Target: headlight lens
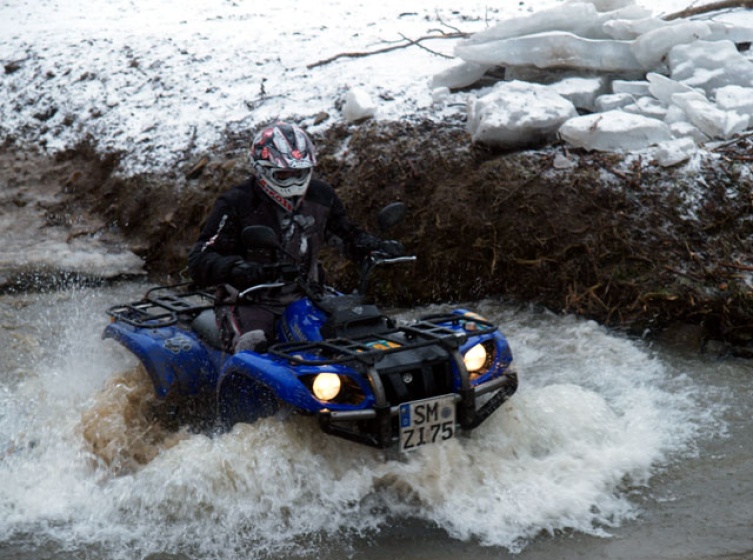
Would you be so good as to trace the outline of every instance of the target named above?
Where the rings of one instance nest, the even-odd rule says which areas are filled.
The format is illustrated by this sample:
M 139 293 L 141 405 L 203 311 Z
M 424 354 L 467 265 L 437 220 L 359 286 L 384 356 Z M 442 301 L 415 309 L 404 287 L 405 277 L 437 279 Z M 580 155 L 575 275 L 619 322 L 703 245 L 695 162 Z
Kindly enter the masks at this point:
M 313 382 L 312 390 L 315 397 L 322 401 L 330 401 L 336 398 L 340 392 L 342 385 L 340 378 L 337 374 L 331 373 L 321 373 L 316 376 Z
M 469 373 L 478 373 L 487 365 L 488 359 L 488 353 L 482 342 L 472 347 L 465 353 L 464 358 L 465 366 Z

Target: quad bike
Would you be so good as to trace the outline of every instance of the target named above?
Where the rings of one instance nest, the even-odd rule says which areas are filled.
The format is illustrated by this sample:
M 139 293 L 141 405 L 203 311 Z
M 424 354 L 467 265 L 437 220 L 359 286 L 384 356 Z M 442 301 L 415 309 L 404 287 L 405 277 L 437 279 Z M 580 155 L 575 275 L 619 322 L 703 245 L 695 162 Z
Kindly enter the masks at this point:
M 288 305 L 277 324 L 277 340 L 262 352 L 247 350 L 231 353 L 223 351 L 213 309 L 215 296 L 186 284 L 151 288 L 140 301 L 117 305 L 106 310 L 112 319 L 102 336 L 116 340 L 136 356 L 150 376 L 157 398 L 211 403 L 212 413 L 222 426 L 229 427 L 238 422 L 251 422 L 283 411 L 316 416 L 323 432 L 370 446 L 408 451 L 450 439 L 479 426 L 517 390 L 517 376 L 512 367 L 512 354 L 507 341 L 494 324 L 464 308 L 425 316 L 407 323 L 393 319 L 365 300 L 369 277 L 377 266 L 415 261 L 413 256 L 390 258 L 374 250 L 362 263 L 360 288 L 350 295 L 311 285 L 302 273 L 291 274 L 289 267 L 283 278 L 248 288 L 239 296 L 251 300 L 257 293 L 297 283 L 305 296 Z M 247 247 L 283 252 L 273 231 L 263 226 L 251 226 L 242 232 Z M 394 202 L 379 215 L 383 231 L 402 218 L 404 206 Z

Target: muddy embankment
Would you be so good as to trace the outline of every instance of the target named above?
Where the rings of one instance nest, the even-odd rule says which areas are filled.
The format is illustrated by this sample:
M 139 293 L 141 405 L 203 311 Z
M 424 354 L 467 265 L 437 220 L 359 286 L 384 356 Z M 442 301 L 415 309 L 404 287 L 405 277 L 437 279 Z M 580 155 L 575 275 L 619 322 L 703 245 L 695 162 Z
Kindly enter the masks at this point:
M 373 291 L 382 302 L 407 305 L 498 296 L 586 317 L 638 334 L 658 334 L 679 323 L 701 343 L 714 340 L 714 349 L 753 357 L 753 175 L 751 171 L 751 140 L 746 137 L 720 147 L 678 168 L 660 168 L 644 157 L 594 154 L 553 146 L 545 149 L 502 154 L 472 146 L 461 124 L 439 126 L 432 123 L 371 124 L 336 127 L 315 140 L 320 150 L 319 174 L 336 186 L 353 219 L 373 229 L 378 208 L 389 202 L 402 199 L 410 208 L 409 218 L 388 236 L 399 238 L 418 258 L 416 265 L 379 272 Z M 60 187 L 56 199 L 42 209 L 50 220 L 79 226 L 79 235 L 111 235 L 124 239 L 156 281 L 178 281 L 199 225 L 218 193 L 245 177 L 248 171 L 245 150 L 247 138 L 228 138 L 224 145 L 177 168 L 173 174 L 122 179 L 114 174 L 118 154 L 102 156 L 86 145 L 57 156 L 54 162 L 34 157 L 36 166 L 49 166 L 44 176 Z M 355 268 L 327 254 L 326 259 L 330 283 L 348 288 L 354 286 Z M 80 226 L 81 216 L 90 216 L 96 232 Z M 10 144 L 2 149 L 6 157 L 16 149 Z

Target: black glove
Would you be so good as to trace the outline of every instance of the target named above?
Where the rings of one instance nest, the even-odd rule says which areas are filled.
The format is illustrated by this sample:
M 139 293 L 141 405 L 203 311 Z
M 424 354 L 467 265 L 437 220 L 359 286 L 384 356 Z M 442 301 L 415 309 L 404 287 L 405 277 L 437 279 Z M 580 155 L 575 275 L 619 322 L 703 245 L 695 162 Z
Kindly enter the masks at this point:
M 276 264 L 268 264 L 260 265 L 260 275 L 264 282 L 273 282 L 277 281 L 290 282 L 298 278 L 299 274 L 298 268 L 295 264 L 289 263 L 278 263 Z
M 380 252 L 385 254 L 389 258 L 393 258 L 403 256 L 405 255 L 405 249 L 403 245 L 399 241 L 393 240 L 381 240 L 378 244 L 376 250 Z
M 230 272 L 230 284 L 239 290 L 243 290 L 254 285 L 263 283 L 264 279 L 264 275 L 260 266 L 243 261 L 238 261 L 233 267 Z
M 291 282 L 298 278 L 299 274 L 298 267 L 293 264 L 256 264 L 243 261 L 238 261 L 231 270 L 231 284 L 238 289 L 242 290 L 255 285 L 277 281 Z
M 300 272 L 298 266 L 294 264 L 290 263 L 285 263 L 283 264 L 277 265 L 277 277 L 286 282 L 290 282 L 294 281 L 299 278 Z

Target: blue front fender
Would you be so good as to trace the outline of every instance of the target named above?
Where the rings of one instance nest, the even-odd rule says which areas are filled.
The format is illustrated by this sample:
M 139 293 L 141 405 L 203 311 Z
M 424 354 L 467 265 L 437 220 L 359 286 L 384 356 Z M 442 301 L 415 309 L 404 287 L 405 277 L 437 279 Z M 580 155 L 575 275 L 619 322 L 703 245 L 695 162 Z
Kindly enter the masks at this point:
M 113 322 L 104 329 L 103 338 L 112 338 L 134 354 L 143 365 L 152 380 L 157 397 L 163 399 L 169 394 L 173 393 L 183 396 L 195 395 L 201 392 L 214 389 L 218 374 L 217 362 L 220 358 L 220 351 L 210 350 L 192 333 L 172 326 L 159 328 L 139 328 L 118 322 Z
M 228 377 L 239 374 L 254 382 L 260 383 L 272 390 L 277 398 L 298 408 L 313 412 L 317 411 L 324 406 L 314 398 L 285 361 L 273 358 L 268 355 L 262 355 L 251 352 L 240 352 L 230 357 L 223 366 L 218 385 L 218 390 L 221 390 L 222 384 Z

